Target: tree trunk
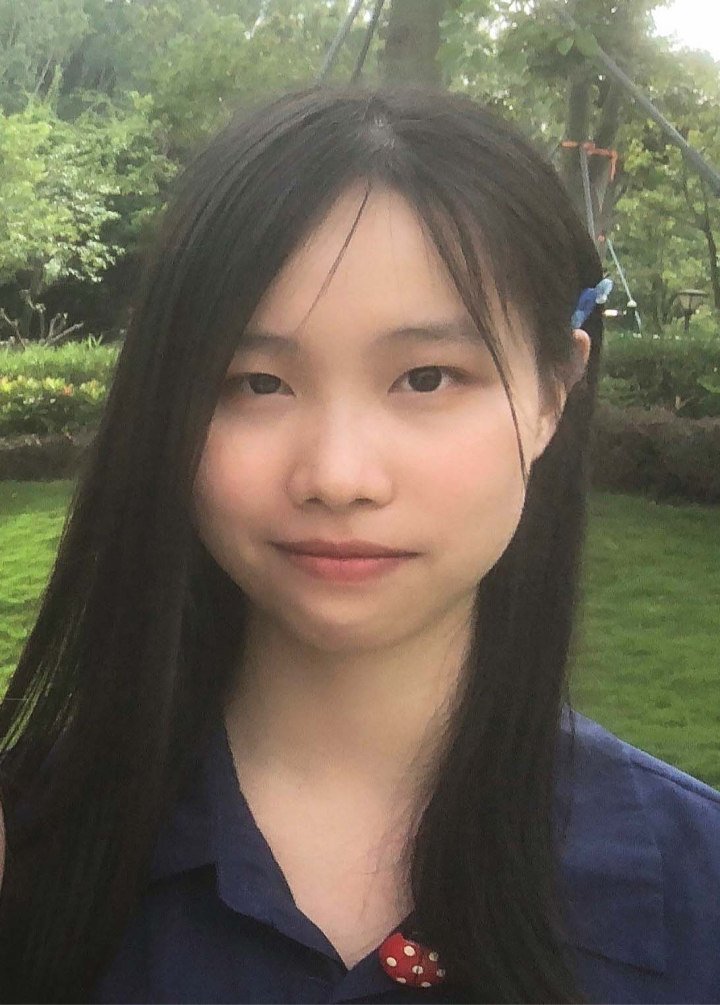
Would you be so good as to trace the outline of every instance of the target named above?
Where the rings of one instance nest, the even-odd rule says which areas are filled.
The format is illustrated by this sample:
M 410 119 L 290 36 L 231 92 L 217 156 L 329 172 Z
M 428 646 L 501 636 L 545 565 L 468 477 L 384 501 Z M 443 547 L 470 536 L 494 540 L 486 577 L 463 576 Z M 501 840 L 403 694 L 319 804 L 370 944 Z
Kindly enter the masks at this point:
M 388 18 L 388 24 L 382 61 L 384 79 L 389 82 L 414 82 L 436 87 L 441 85 L 441 69 L 437 57 L 440 44 L 440 22 L 445 12 L 448 0 L 392 0 Z
M 587 68 L 583 66 L 574 72 L 569 81 L 566 139 L 574 143 L 581 144 L 590 136 L 590 111 L 591 81 Z M 560 172 L 574 205 L 583 220 L 587 219 L 579 151 L 577 146 L 561 148 L 560 161 Z
M 599 122 L 594 126 L 592 120 L 592 92 L 594 70 L 584 64 L 574 72 L 569 83 L 568 115 L 566 133 L 568 140 L 580 145 L 594 136 L 593 142 L 600 149 L 612 149 L 617 135 L 622 115 L 624 97 L 621 86 L 613 81 L 609 85 L 602 105 Z M 615 207 L 622 195 L 623 188 L 618 178 L 612 178 L 612 160 L 608 155 L 588 153 L 588 168 L 594 233 L 593 238 L 610 233 Z M 560 171 L 575 207 L 590 230 L 583 180 L 579 147 L 573 146 L 561 149 Z M 598 247 L 601 254 L 606 250 L 602 241 Z
M 21 289 L 21 299 L 22 305 L 19 318 L 19 333 L 21 340 L 27 341 L 30 337 L 34 312 L 31 303 L 30 289 Z
M 720 264 L 718 260 L 718 250 L 711 222 L 707 188 L 704 182 L 701 182 L 704 204 L 703 225 L 702 229 L 707 243 L 710 274 L 715 310 L 720 310 Z
M 590 173 L 594 204 L 596 205 L 596 228 L 598 235 L 611 234 L 615 208 L 626 188 L 618 176 L 612 177 L 612 160 L 610 156 L 596 154 L 590 159 Z M 613 150 L 622 118 L 626 98 L 623 90 L 619 83 L 613 80 L 609 86 L 602 105 L 600 120 L 593 136 L 598 149 Z M 604 244 L 600 244 L 600 251 L 604 252 Z
M 654 332 L 658 334 L 662 332 L 664 324 L 666 320 L 665 313 L 666 294 L 664 281 L 661 273 L 657 273 L 652 276 L 651 283 L 652 296 L 650 300 L 650 313 L 652 325 Z
M 42 263 L 36 263 L 26 275 L 27 287 L 21 290 L 22 306 L 20 317 L 20 334 L 22 339 L 26 340 L 31 337 L 33 317 L 36 312 L 36 301 L 42 290 L 44 269 Z
M 715 309 L 720 311 L 720 265 L 718 259 L 718 252 L 717 245 L 712 228 L 709 226 L 704 232 L 708 248 L 708 252 L 711 284 Z

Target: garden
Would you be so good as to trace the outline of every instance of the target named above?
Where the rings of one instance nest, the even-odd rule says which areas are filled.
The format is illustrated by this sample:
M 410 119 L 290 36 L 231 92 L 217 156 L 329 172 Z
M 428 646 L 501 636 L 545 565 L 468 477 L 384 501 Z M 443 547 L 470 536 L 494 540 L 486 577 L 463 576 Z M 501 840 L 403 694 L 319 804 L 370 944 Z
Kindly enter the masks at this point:
M 609 302 L 591 461 L 590 524 L 572 686 L 577 706 L 623 737 L 720 788 L 720 646 L 717 635 L 720 588 L 720 322 L 719 201 L 654 119 L 646 118 L 596 61 L 598 43 L 626 68 L 707 162 L 720 162 L 720 75 L 709 54 L 685 48 L 678 52 L 653 31 L 651 0 L 576 0 L 572 25 L 553 16 L 550 5 L 492 0 L 448 0 L 434 5 L 386 2 L 369 46 L 366 17 L 351 24 L 332 70 L 333 79 L 413 79 L 469 94 L 518 124 L 552 160 L 593 233 L 615 287 Z M 329 0 L 166 0 L 144 3 L 38 0 L 26 5 L 0 0 L 0 503 L 0 690 L 15 665 L 47 580 L 79 464 L 102 414 L 144 266 L 174 180 L 213 133 L 229 121 L 236 106 L 314 78 L 347 16 L 348 2 Z M 588 171 L 582 176 L 579 142 L 586 138 Z
M 572 693 L 576 707 L 624 738 L 720 788 L 720 700 L 717 629 L 720 606 L 720 380 L 720 340 L 707 337 L 684 339 L 671 331 L 662 340 L 609 331 L 603 360 L 598 419 L 606 424 L 596 443 L 581 621 L 573 663 Z M 4 557 L 0 574 L 0 688 L 4 688 L 31 625 L 51 566 L 73 487 L 72 472 L 100 416 L 120 346 L 88 339 L 53 348 L 38 346 L 0 349 L 0 463 L 5 465 L 0 487 L 0 551 Z M 69 447 L 65 454 L 57 452 L 58 439 Z M 622 418 L 614 427 L 607 415 Z M 16 477 L 7 477 L 12 463 Z

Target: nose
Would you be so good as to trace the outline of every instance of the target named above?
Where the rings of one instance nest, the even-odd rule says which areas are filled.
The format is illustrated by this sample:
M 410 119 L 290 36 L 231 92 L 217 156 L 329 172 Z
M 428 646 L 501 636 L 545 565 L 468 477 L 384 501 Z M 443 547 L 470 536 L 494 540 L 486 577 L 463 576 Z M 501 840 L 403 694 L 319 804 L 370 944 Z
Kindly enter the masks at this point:
M 367 410 L 345 406 L 323 409 L 321 414 L 301 420 L 292 447 L 289 492 L 294 505 L 300 507 L 312 502 L 334 510 L 343 510 L 359 504 L 386 505 L 392 497 L 393 486 L 390 468 L 390 451 L 380 425 L 369 416 Z

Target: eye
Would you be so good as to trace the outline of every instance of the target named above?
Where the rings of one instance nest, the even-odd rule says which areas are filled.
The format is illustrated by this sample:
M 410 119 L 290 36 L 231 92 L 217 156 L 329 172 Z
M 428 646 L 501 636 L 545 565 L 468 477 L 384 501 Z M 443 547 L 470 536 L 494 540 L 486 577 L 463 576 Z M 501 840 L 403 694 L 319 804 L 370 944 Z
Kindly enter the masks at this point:
M 453 368 L 438 366 L 427 366 L 412 369 L 404 375 L 403 380 L 407 378 L 413 390 L 425 394 L 431 393 L 439 389 L 438 383 L 442 381 L 442 375 L 448 374 L 455 383 L 466 383 L 468 378 L 460 371 Z
M 232 376 L 225 381 L 225 390 L 232 395 L 242 394 L 242 387 L 246 384 L 251 389 L 248 395 L 252 397 L 272 396 L 277 389 L 277 385 L 283 383 L 279 378 L 271 374 L 260 372 L 252 372 Z
M 233 396 L 266 397 L 277 396 L 277 392 L 284 383 L 281 379 L 271 374 L 262 372 L 250 372 L 229 377 L 225 383 L 225 392 Z M 400 383 L 407 380 L 412 391 L 426 395 L 441 389 L 443 376 L 448 374 L 455 383 L 468 383 L 469 377 L 462 372 L 454 368 L 438 366 L 425 366 L 411 369 L 401 379 Z

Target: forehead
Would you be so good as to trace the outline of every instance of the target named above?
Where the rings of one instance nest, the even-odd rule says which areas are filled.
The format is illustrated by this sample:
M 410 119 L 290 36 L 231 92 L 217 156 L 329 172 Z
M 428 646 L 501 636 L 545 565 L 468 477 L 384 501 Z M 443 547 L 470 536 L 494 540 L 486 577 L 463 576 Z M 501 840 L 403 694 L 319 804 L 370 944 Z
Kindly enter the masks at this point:
M 373 189 L 365 202 L 365 188 L 359 186 L 345 193 L 300 248 L 298 248 L 267 292 L 248 327 L 248 335 L 255 331 L 298 334 L 299 340 L 317 330 L 372 333 L 445 325 L 449 322 L 464 322 L 465 331 L 474 326 L 435 246 L 425 232 L 416 211 L 398 193 L 387 189 Z

